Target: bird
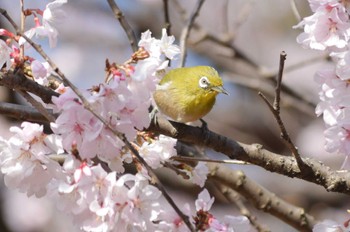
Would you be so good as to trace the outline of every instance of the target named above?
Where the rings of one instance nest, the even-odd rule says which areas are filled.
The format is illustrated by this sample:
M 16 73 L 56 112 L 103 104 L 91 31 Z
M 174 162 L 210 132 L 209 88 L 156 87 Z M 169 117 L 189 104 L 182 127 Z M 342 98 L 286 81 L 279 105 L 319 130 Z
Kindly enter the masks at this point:
M 220 93 L 228 95 L 228 92 L 223 87 L 223 82 L 217 71 L 213 67 L 207 66 L 196 66 L 192 67 L 183 67 L 170 70 L 159 82 L 153 95 L 154 100 L 159 111 L 163 114 L 178 122 L 185 123 L 200 120 L 204 123 L 201 119 L 210 112 L 214 105 L 216 100 L 216 96 Z

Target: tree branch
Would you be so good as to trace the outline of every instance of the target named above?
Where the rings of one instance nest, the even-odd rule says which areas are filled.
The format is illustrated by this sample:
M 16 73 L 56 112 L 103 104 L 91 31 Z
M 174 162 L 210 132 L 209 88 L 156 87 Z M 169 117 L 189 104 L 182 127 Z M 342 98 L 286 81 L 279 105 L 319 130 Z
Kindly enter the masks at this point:
M 0 102 L 0 114 L 9 117 L 15 118 L 19 120 L 23 120 L 37 122 L 43 122 L 41 123 L 48 122 L 48 121 L 41 113 L 34 108 L 30 106 L 21 105 L 15 104 L 10 103 Z M 50 115 L 54 115 L 54 117 L 57 117 L 58 115 L 53 114 L 52 110 L 48 109 L 46 109 L 49 113 Z
M 312 231 L 312 228 L 316 222 L 312 216 L 306 213 L 303 208 L 296 207 L 283 200 L 267 190 L 253 181 L 248 177 L 241 171 L 232 170 L 222 165 L 212 164 L 208 164 L 210 171 L 209 177 L 235 190 L 254 204 L 256 208 L 264 211 L 273 215 L 287 223 L 295 228 L 299 231 Z
M 312 227 L 315 223 L 315 221 L 311 215 L 306 214 L 302 208 L 296 207 L 288 203 L 281 199 L 273 193 L 270 192 L 245 175 L 242 171 L 233 170 L 223 165 L 214 163 L 207 163 L 207 167 L 209 168 L 209 172 L 208 179 L 210 184 L 212 182 L 229 201 L 235 203 L 240 209 L 242 214 L 248 217 L 252 224 L 260 231 L 268 231 L 266 228 L 262 227 L 250 213 L 248 209 L 246 208 L 236 192 L 240 194 L 253 204 L 257 209 L 262 210 L 272 215 L 273 215 L 301 231 L 311 231 Z M 178 154 L 184 155 L 186 158 L 194 156 L 202 158 L 203 154 L 199 151 L 185 145 L 185 146 L 177 146 L 177 150 Z M 178 141 L 178 145 L 183 143 Z
M 267 232 L 271 231 L 271 230 L 262 225 L 258 222 L 256 217 L 252 215 L 248 208 L 244 205 L 242 197 L 240 196 L 238 192 L 218 181 L 213 178 L 212 177 L 214 184 L 217 188 L 224 196 L 228 201 L 234 203 L 240 211 L 240 213 L 248 218 L 250 222 L 255 228 L 258 232 Z
M 25 77 L 23 73 L 19 71 L 15 73 L 11 71 L 10 71 L 6 73 L 4 72 L 0 72 L 0 85 L 4 86 L 10 89 L 16 90 L 20 90 L 32 93 L 38 96 L 46 103 L 52 103 L 51 99 L 53 95 L 54 96 L 59 96 L 59 94 L 51 89 L 38 84 L 38 83 Z
M 258 144 L 249 145 L 232 140 L 226 137 L 215 133 L 209 130 L 205 132 L 199 127 L 195 127 L 167 120 L 159 116 L 157 118 L 157 125 L 153 121 L 147 130 L 157 133 L 163 134 L 177 139 L 186 143 L 189 143 L 210 148 L 227 156 L 232 159 L 245 161 L 259 166 L 269 171 L 281 174 L 289 177 L 302 179 L 306 181 L 314 183 L 324 187 L 328 191 L 344 193 L 350 195 L 350 172 L 338 172 L 323 164 L 314 160 L 306 158 L 302 159 L 304 163 L 311 170 L 308 172 L 301 172 L 294 158 L 280 155 L 264 149 L 262 145 Z

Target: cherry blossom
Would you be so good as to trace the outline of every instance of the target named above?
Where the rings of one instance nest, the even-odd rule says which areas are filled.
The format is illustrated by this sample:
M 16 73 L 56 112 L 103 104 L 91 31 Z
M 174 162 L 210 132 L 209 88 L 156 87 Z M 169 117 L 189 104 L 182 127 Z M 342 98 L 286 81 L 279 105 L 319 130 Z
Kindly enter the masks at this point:
M 171 209 L 163 210 L 165 209 L 161 210 L 158 216 L 158 218 L 160 221 L 158 228 L 161 231 L 185 232 L 190 231 L 182 219 L 173 209 Z M 191 211 L 189 203 L 185 203 L 183 207 L 181 209 L 184 214 L 189 217 L 190 221 L 193 223 L 191 219 L 192 219 Z
M 35 36 L 40 37 L 46 37 L 49 39 L 49 43 L 51 48 L 56 47 L 57 43 L 57 40 L 58 32 L 56 28 L 52 26 L 53 23 L 60 22 L 65 16 L 64 10 L 60 9 L 60 8 L 63 4 L 67 3 L 67 0 L 57 0 L 47 4 L 45 9 L 42 14 L 42 23 L 40 23 L 39 17 L 35 16 L 34 19 L 35 23 L 35 27 L 32 28 L 25 32 L 25 35 L 30 39 Z M 21 45 L 25 44 L 26 41 L 22 36 L 19 41 L 20 46 Z
M 60 22 L 66 17 L 66 15 L 65 11 L 61 9 L 62 5 L 68 2 L 66 1 L 68 0 L 56 0 L 47 4 L 45 9 L 43 12 L 43 24 L 55 23 Z
M 315 80 L 319 85 L 319 95 L 321 102 L 316 106 L 316 115 L 322 115 L 325 123 L 327 127 L 324 133 L 325 137 L 325 149 L 329 152 L 336 152 L 344 154 L 347 156 L 350 154 L 350 141 L 349 137 L 350 121 L 350 107 L 349 103 L 350 97 L 350 87 L 347 82 L 341 79 L 336 73 L 336 69 L 323 69 L 315 73 Z
M 14 127 L 10 128 L 11 132 L 16 133 L 8 140 L 0 139 L 0 144 L 1 148 L 0 157 L 1 172 L 5 175 L 5 184 L 11 188 L 18 188 L 22 192 L 26 192 L 28 196 L 35 194 L 35 195 L 39 197 L 46 194 L 46 188 L 51 179 L 59 177 L 60 167 L 57 163 L 46 156 L 50 154 L 59 154 L 63 152 L 61 141 L 56 135 L 45 135 L 43 132 L 43 126 L 26 122 L 22 122 L 22 128 Z
M 340 152 L 349 155 L 350 153 L 347 136 L 348 136 L 348 112 L 350 93 L 348 82 L 350 72 L 348 70 L 349 56 L 347 48 L 349 40 L 349 16 L 347 12 L 347 7 L 344 2 L 329 0 L 322 1 L 309 1 L 314 15 L 305 18 L 298 26 L 304 26 L 304 32 L 298 36 L 297 41 L 305 47 L 318 50 L 327 50 L 331 52 L 333 57 L 337 64 L 335 69 L 326 69 L 318 71 L 315 76 L 315 80 L 319 85 L 319 95 L 321 102 L 317 105 L 316 112 L 317 116 L 323 114 L 323 118 L 327 127 L 325 132 L 326 142 L 326 150 L 330 152 Z
M 237 216 L 225 215 L 222 221 L 223 222 L 220 222 L 216 219 L 211 220 L 210 225 L 210 227 L 205 231 L 208 232 L 232 232 L 251 231 L 252 227 L 247 217 L 243 216 Z
M 303 47 L 308 48 L 319 50 L 323 50 L 327 49 L 336 51 L 340 49 L 344 49 L 347 45 L 349 40 L 350 26 L 349 18 L 343 5 L 337 2 L 333 1 L 330 3 L 324 4 L 320 4 L 317 8 L 314 4 L 314 8 L 318 9 L 312 16 L 306 17 L 297 25 L 293 28 L 304 27 L 304 32 L 300 34 L 297 38 L 297 42 L 301 44 Z
M 162 37 L 160 41 L 160 48 L 162 52 L 167 58 L 171 59 L 175 58 L 179 53 L 180 55 L 180 51 L 179 47 L 173 44 L 175 40 L 175 37 L 173 36 L 168 36 L 165 28 L 163 28 L 162 31 Z
M 139 151 L 145 160 L 151 167 L 155 169 L 161 167 L 163 163 L 169 160 L 169 159 L 177 154 L 175 149 L 174 147 L 176 143 L 176 140 L 165 136 L 164 135 L 160 135 L 158 139 L 151 143 L 147 142 L 144 142 Z
M 187 172 L 188 175 L 189 173 L 190 179 L 193 183 L 198 185 L 201 187 L 203 187 L 207 178 L 207 176 L 209 172 L 209 170 L 205 162 L 198 162 L 198 163 L 195 167 L 191 172 Z
M 155 217 L 160 208 L 159 202 L 158 200 L 162 193 L 155 187 L 149 184 L 147 179 L 141 175 L 138 174 L 132 179 L 133 185 L 127 193 L 128 203 L 123 210 L 122 218 L 129 223 L 143 230 L 147 229 L 152 231 L 153 224 L 151 219 Z
M 211 195 L 209 193 L 205 188 L 198 196 L 198 198 L 195 202 L 196 209 L 197 211 L 201 210 L 205 211 L 209 211 L 212 206 L 212 205 L 214 202 L 214 198 L 209 196 Z
M 224 220 L 220 221 L 209 212 L 214 202 L 214 198 L 210 196 L 208 191 L 205 189 L 198 195 L 198 199 L 195 201 L 196 209 L 196 215 L 194 219 L 198 230 L 203 230 L 207 232 L 221 231 L 230 232 L 238 231 L 242 232 L 251 230 L 251 226 L 247 217 L 243 216 L 237 216 L 225 215 Z
M 324 8 L 328 6 L 328 5 L 332 6 L 333 5 L 339 4 L 339 1 L 337 0 L 309 0 L 310 7 L 312 11 L 312 12 L 316 12 L 317 11 L 321 8 Z

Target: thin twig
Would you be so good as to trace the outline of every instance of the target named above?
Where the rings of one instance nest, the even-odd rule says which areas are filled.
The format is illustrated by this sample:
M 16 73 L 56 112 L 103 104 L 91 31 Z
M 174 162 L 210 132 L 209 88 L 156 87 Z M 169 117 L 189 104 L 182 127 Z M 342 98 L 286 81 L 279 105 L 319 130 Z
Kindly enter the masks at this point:
M 196 161 L 208 162 L 215 163 L 234 164 L 241 165 L 247 165 L 251 164 L 248 162 L 237 160 L 218 160 L 205 158 L 195 157 L 176 156 L 175 156 L 171 159 L 178 161 L 182 161 L 186 162 L 191 161 L 191 162 Z
M 188 180 L 190 178 L 187 173 L 174 166 L 173 164 L 166 162 L 168 163 L 164 163 L 163 165 L 176 173 L 177 175 L 182 177 L 183 179 Z
M 23 97 L 34 107 L 50 122 L 55 122 L 55 117 L 48 112 L 46 108 L 39 102 L 36 100 L 29 94 L 25 91 L 21 90 L 17 90 L 18 93 Z
M 167 192 L 156 175 L 152 169 L 140 155 L 139 153 L 132 145 L 127 139 L 125 135 L 121 133 L 116 130 L 101 116 L 94 110 L 88 101 L 71 81 L 65 77 L 63 73 L 51 59 L 42 49 L 42 48 L 25 35 L 20 32 L 15 22 L 11 19 L 10 23 L 12 23 L 18 34 L 24 38 L 49 64 L 52 68 L 60 77 L 63 81 L 65 85 L 70 87 L 83 103 L 85 109 L 86 109 L 90 112 L 98 119 L 117 137 L 123 141 L 125 145 L 131 152 L 140 162 L 146 169 L 151 179 L 152 184 L 158 188 L 162 193 L 164 197 L 173 208 L 176 212 L 181 218 L 189 229 L 191 231 L 195 231 L 193 226 L 189 219 L 177 206 L 173 200 Z M 0 13 L 4 15 L 6 18 L 10 18 L 10 17 L 5 10 L 0 8 Z
M 203 4 L 205 0 L 198 0 L 186 24 L 186 25 L 182 31 L 180 39 L 181 56 L 180 63 L 180 67 L 182 67 L 185 65 L 187 53 L 187 47 L 186 43 L 195 20 L 199 13 L 200 9 Z
M 171 24 L 169 14 L 169 0 L 163 0 L 164 12 L 165 28 L 167 32 L 168 35 L 172 34 L 171 33 Z
M 283 50 L 280 55 L 279 69 L 277 77 L 277 83 L 275 89 L 275 97 L 273 105 L 274 109 L 276 110 L 279 115 L 280 113 L 280 98 L 281 86 L 283 74 L 285 61 L 286 59 L 286 55 L 287 55 Z
M 114 0 L 107 0 L 107 1 L 115 16 L 118 20 L 119 20 L 120 24 L 126 33 L 129 40 L 129 42 L 134 53 L 135 52 L 138 50 L 137 44 L 137 40 L 134 32 L 124 16 L 123 12 L 120 9 L 117 5 Z
M 299 169 L 304 172 L 308 170 L 307 167 L 300 156 L 298 150 L 292 141 L 285 127 L 281 117 L 280 114 L 280 100 L 281 84 L 283 75 L 284 65 L 286 57 L 286 53 L 283 51 L 280 55 L 279 71 L 277 77 L 277 84 L 275 90 L 275 96 L 274 100 L 273 105 L 269 102 L 265 96 L 260 92 L 259 91 L 259 96 L 262 98 L 269 108 L 273 115 L 281 131 L 281 137 L 292 153 L 297 162 Z
M 266 104 L 268 107 L 270 111 L 275 112 L 274 108 L 273 107 L 273 106 L 266 97 L 263 93 L 260 92 L 258 93 L 259 95 Z

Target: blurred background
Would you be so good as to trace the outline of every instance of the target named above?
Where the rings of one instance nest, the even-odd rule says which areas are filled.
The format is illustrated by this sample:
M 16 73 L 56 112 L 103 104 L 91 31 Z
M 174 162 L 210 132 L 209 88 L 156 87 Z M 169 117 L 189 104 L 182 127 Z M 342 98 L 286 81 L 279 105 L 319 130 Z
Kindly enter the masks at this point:
M 210 1 L 206 0 L 190 34 L 186 66 L 203 65 L 213 65 L 222 76 L 230 96 L 220 95 L 212 112 L 205 117 L 210 129 L 218 133 L 247 144 L 259 143 L 272 152 L 287 155 L 291 154 L 279 137 L 280 131 L 268 108 L 258 95 L 259 91 L 263 92 L 269 99 L 273 100 L 275 78 L 279 65 L 279 54 L 284 50 L 287 54 L 283 79 L 284 89 L 282 96 L 282 116 L 289 134 L 298 147 L 301 155 L 323 161 L 327 165 L 338 170 L 343 162 L 344 156 L 337 154 L 329 154 L 324 151 L 323 124 L 322 118 L 317 118 L 314 111 L 318 101 L 318 91 L 312 75 L 319 69 L 330 64 L 326 61 L 325 54 L 302 49 L 296 42 L 296 37 L 302 31 L 291 28 L 300 21 L 292 11 L 291 1 L 267 0 L 263 1 L 231 0 Z M 47 41 L 41 40 L 44 49 L 73 83 L 82 88 L 87 88 L 104 81 L 105 58 L 120 64 L 130 57 L 132 51 L 125 33 L 114 16 L 106 1 L 96 0 L 70 0 L 64 7 L 67 14 L 66 19 L 55 27 L 59 30 L 58 45 L 55 49 L 49 49 Z M 303 208 L 319 220 L 327 218 L 342 222 L 348 219 L 346 209 L 350 207 L 342 194 L 329 193 L 324 189 L 313 184 L 268 172 L 259 167 L 251 165 L 229 165 L 232 169 L 245 171 L 246 175 L 288 202 Z M 46 199 L 28 198 L 23 194 L 8 189 L 1 183 L 1 231 L 25 232 L 64 231 L 79 231 L 73 225 L 70 218 L 55 209 L 53 203 Z M 155 37 L 161 38 L 161 30 L 165 26 L 163 0 L 118 0 L 117 3 L 139 39 L 141 33 L 150 29 Z M 169 171 L 163 169 L 160 173 L 171 194 L 180 205 L 194 200 L 201 189 L 182 180 Z M 171 26 L 170 31 L 176 38 L 178 45 L 181 32 L 188 16 L 196 3 L 196 0 L 169 0 L 169 10 Z M 273 231 L 296 231 L 278 219 L 255 209 L 246 201 L 247 206 L 257 218 L 259 222 L 266 225 Z M 240 214 L 234 204 L 227 204 L 223 198 L 213 192 L 216 198 L 213 214 L 219 217 L 226 214 Z M 19 1 L 3 0 L 0 4 L 19 24 Z M 8 128 L 13 125 L 20 125 L 18 121 L 0 116 L 0 133 L 2 137 L 9 137 Z M 2 101 L 20 103 L 25 102 L 11 91 L 2 87 L 0 93 Z M 296 0 L 296 6 L 301 16 L 305 17 L 311 14 L 307 0 Z M 30 0 L 25 2 L 25 7 L 43 9 L 49 1 Z M 4 19 L 0 17 L 0 28 L 7 28 L 13 31 Z M 208 150 L 208 156 L 219 159 L 226 157 Z M 33 24 L 32 18 L 27 19 L 27 29 Z M 42 59 L 32 51 L 28 51 L 28 55 Z M 172 62 L 172 67 L 177 67 L 178 62 Z

